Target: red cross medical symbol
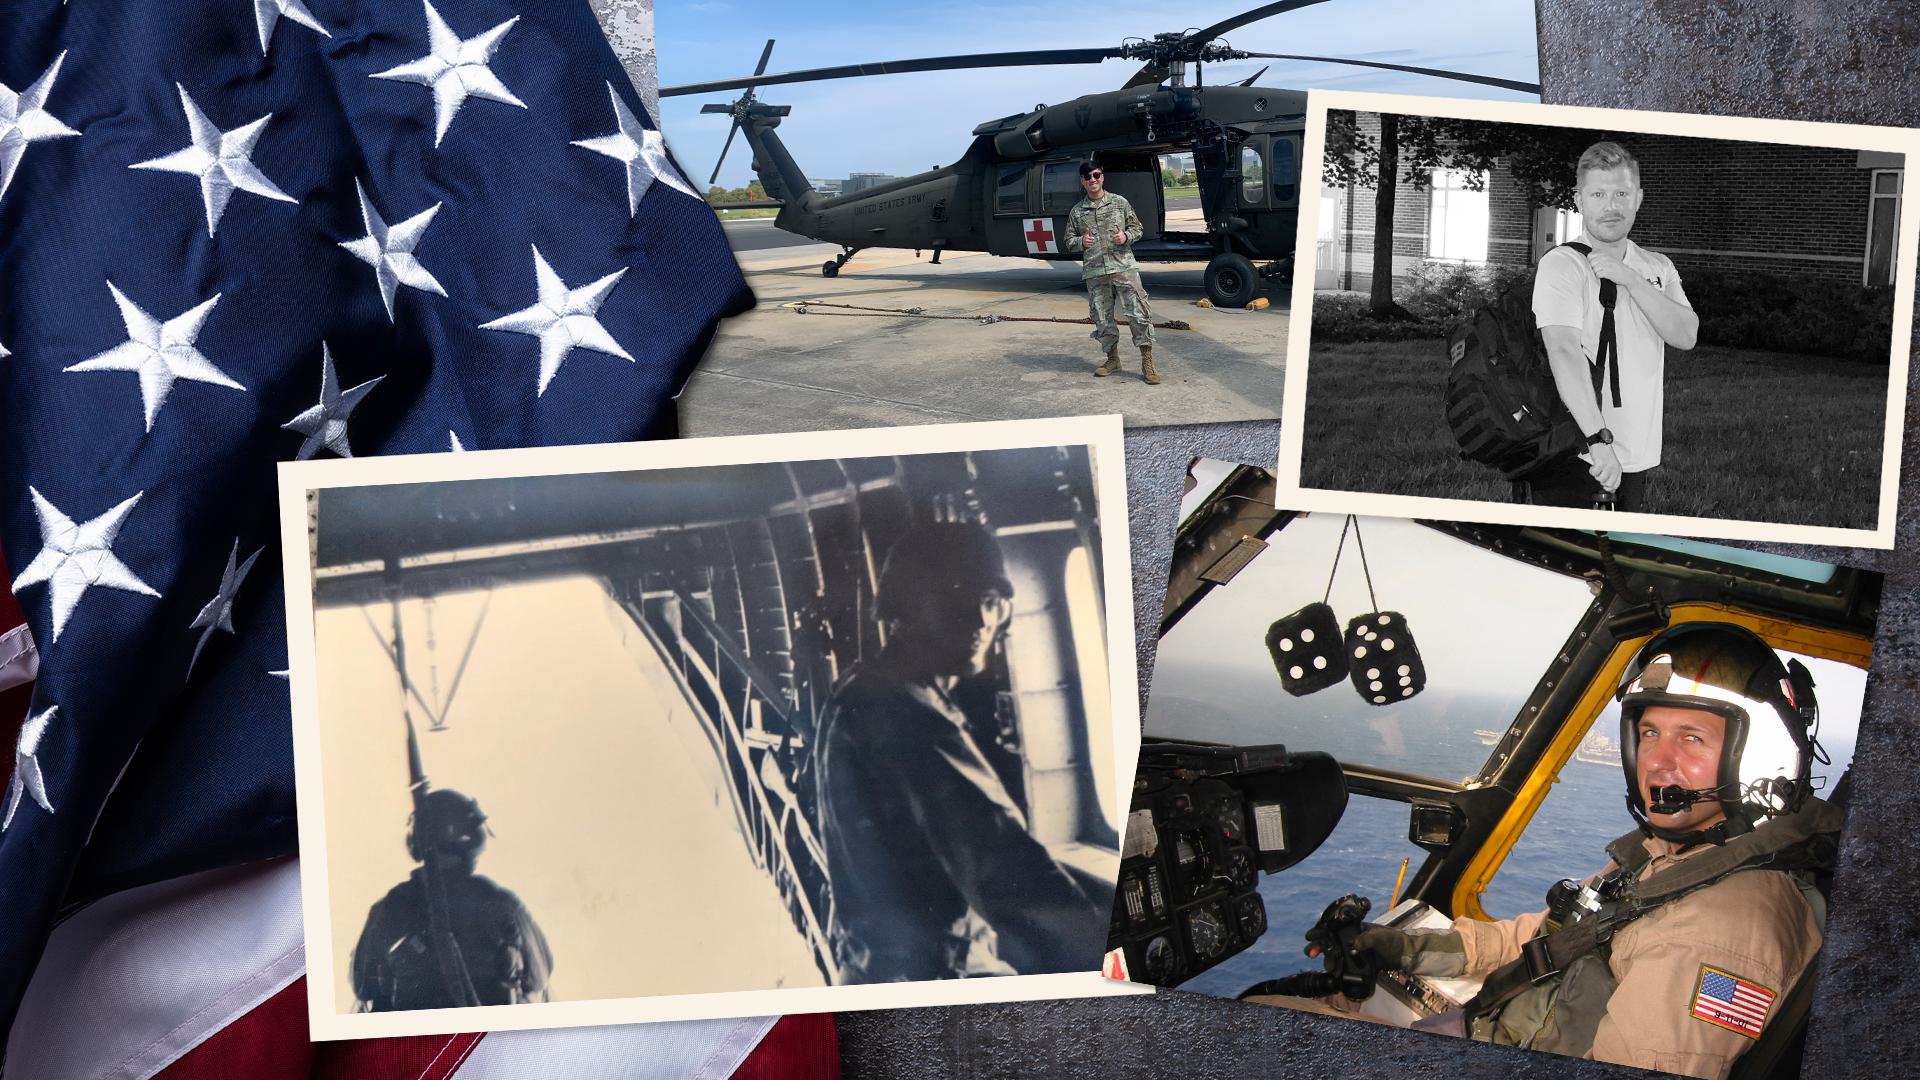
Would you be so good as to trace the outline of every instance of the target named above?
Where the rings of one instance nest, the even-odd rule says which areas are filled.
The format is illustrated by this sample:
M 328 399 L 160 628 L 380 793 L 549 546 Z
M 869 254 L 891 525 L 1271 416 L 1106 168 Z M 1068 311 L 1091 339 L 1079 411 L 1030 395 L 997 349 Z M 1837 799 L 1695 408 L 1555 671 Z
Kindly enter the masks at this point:
M 1030 229 L 1024 234 L 1031 251 L 1038 253 L 1045 253 L 1057 250 L 1052 246 L 1055 235 L 1049 227 L 1046 219 L 1030 219 Z

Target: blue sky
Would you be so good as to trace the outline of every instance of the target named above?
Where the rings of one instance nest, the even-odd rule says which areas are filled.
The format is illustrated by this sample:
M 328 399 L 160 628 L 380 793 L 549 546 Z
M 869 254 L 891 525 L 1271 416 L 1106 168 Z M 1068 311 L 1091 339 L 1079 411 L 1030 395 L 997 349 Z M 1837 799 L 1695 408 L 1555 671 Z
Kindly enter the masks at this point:
M 917 57 L 1026 48 L 1096 47 L 1218 21 L 1255 5 L 1255 0 L 1202 0 L 1187 5 L 1118 0 L 1101 4 L 1045 6 L 992 0 L 967 6 L 860 0 L 814 5 L 745 0 L 661 0 L 654 8 L 660 80 L 666 85 L 750 74 L 767 37 L 777 39 L 769 71 Z M 859 170 L 902 175 L 951 162 L 964 151 L 976 123 L 1123 84 L 1140 63 L 1117 60 L 1095 65 L 893 75 L 768 88 L 762 99 L 795 107 L 779 133 L 809 177 L 837 178 Z M 1244 50 L 1344 57 L 1451 69 L 1537 82 L 1537 50 L 1532 0 L 1442 6 L 1426 0 L 1335 0 L 1240 28 L 1226 40 Z M 1259 84 L 1300 89 L 1323 88 L 1462 97 L 1522 97 L 1490 87 L 1358 68 L 1276 61 Z M 732 99 L 719 94 L 665 100 L 661 123 L 678 160 L 703 185 L 728 131 L 725 117 L 700 115 L 699 105 Z M 744 143 L 737 140 L 719 182 L 741 186 L 753 177 Z M 1266 60 L 1209 66 L 1209 83 L 1245 79 Z

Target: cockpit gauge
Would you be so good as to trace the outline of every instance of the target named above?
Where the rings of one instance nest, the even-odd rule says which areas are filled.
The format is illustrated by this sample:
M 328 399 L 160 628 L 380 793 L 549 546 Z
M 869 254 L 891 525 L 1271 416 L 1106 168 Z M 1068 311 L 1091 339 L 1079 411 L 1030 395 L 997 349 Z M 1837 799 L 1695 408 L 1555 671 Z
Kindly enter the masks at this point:
M 1195 956 L 1204 963 L 1210 963 L 1224 955 L 1231 941 L 1231 934 L 1226 922 L 1213 906 L 1209 905 L 1189 910 L 1184 917 L 1188 938 Z

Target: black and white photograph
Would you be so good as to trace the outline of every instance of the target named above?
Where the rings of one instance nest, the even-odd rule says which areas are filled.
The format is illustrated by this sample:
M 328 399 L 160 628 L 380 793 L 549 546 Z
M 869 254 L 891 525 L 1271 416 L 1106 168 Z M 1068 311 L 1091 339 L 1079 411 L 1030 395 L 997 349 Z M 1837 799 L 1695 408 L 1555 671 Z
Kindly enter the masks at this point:
M 1915 223 L 1902 215 L 1905 166 L 1916 140 L 1909 131 L 1373 97 L 1317 94 L 1310 123 L 1317 199 L 1312 277 L 1297 284 L 1307 359 L 1283 438 L 1282 462 L 1298 462 L 1298 486 L 1328 508 L 1331 491 L 1460 503 L 1445 509 L 1496 520 L 1598 525 L 1594 510 L 1637 516 L 1634 526 L 1712 535 L 1882 546 L 1890 545 L 1899 431 L 1911 317 Z M 1396 500 L 1344 504 L 1373 512 L 1436 513 L 1435 505 Z
M 899 431 L 762 439 L 338 462 L 286 471 L 281 504 L 309 575 L 288 585 L 308 600 L 313 650 L 294 645 L 294 695 L 309 705 L 296 723 L 314 1032 L 332 1038 L 1105 993 L 1097 974 L 1118 860 L 1121 793 L 1136 744 L 1131 665 L 1114 664 L 1110 643 L 1130 641 L 1120 489 L 1119 422 L 1108 419 L 948 427 L 902 454 Z
M 1827 969 L 1824 929 L 1851 784 L 1883 578 L 1874 571 L 1665 536 L 1291 511 L 1267 470 L 1201 460 L 1182 508 L 1125 843 L 1108 972 L 1139 982 L 1702 1078 L 1800 1075 L 1800 1037 Z

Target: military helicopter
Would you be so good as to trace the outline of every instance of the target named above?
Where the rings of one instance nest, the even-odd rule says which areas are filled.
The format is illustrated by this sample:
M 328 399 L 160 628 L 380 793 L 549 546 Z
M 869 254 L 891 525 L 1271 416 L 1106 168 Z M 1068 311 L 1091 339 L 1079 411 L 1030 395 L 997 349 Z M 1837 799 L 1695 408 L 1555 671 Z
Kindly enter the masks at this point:
M 1324 62 L 1414 73 L 1538 93 L 1536 84 L 1415 66 L 1235 49 L 1220 39 L 1235 28 L 1325 0 L 1278 0 L 1200 29 L 1127 40 L 1116 46 L 943 56 L 766 73 L 774 42 L 768 41 L 752 76 L 662 87 L 662 97 L 745 90 L 733 103 L 704 105 L 701 112 L 729 115 L 733 124 L 709 182 L 715 181 L 736 133 L 745 133 L 757 175 L 779 211 L 774 224 L 785 231 L 842 246 L 842 252 L 822 265 L 822 275 L 834 278 L 855 254 L 870 247 L 932 249 L 934 263 L 948 249 L 1052 260 L 1074 259 L 1063 234 L 1067 212 L 1083 197 L 1077 167 L 1089 159 L 1103 166 L 1107 190 L 1124 195 L 1139 213 L 1146 233 L 1132 250 L 1142 262 L 1207 261 L 1204 281 L 1211 301 L 1223 306 L 1243 307 L 1258 291 L 1261 279 L 1290 273 L 1295 243 L 1306 92 L 1255 86 L 1261 73 L 1228 85 L 1206 86 L 1204 64 L 1256 58 Z M 1115 58 L 1142 60 L 1144 65 L 1121 87 L 976 125 L 971 145 L 953 164 L 838 197 L 816 192 L 774 130 L 792 107 L 765 103 L 756 94 L 765 86 L 906 72 L 1096 63 Z M 1204 220 L 1201 232 L 1168 229 L 1160 172 L 1161 154 L 1192 153 Z
M 1622 770 L 1614 690 L 1635 651 L 1662 628 L 1689 621 L 1733 622 L 1810 666 L 1820 689 L 1817 735 L 1832 755 L 1815 755 L 1816 793 L 1842 807 L 1883 580 L 1875 572 L 1665 537 L 1439 521 L 1357 520 L 1368 530 L 1358 554 L 1337 516 L 1280 509 L 1271 472 L 1236 466 L 1209 492 L 1197 492 L 1177 533 L 1110 936 L 1109 975 L 1230 996 L 1284 974 L 1296 988 L 1260 992 L 1316 996 L 1352 989 L 1366 1016 L 1400 1025 L 1460 1006 L 1478 983 L 1353 970 L 1300 971 L 1302 933 L 1368 922 L 1444 928 L 1453 916 L 1488 918 L 1541 909 L 1555 877 L 1599 869 L 1601 845 L 1633 826 L 1621 804 Z M 1283 690 L 1291 663 L 1312 669 L 1303 635 L 1276 649 L 1291 607 L 1326 597 L 1361 624 L 1389 606 L 1406 635 L 1392 655 L 1418 672 L 1413 688 L 1383 707 L 1363 684 L 1362 669 Z M 1801 1014 L 1767 1043 L 1783 1075 L 1793 1075 Z M 1323 905 L 1356 887 L 1374 906 L 1345 912 Z

